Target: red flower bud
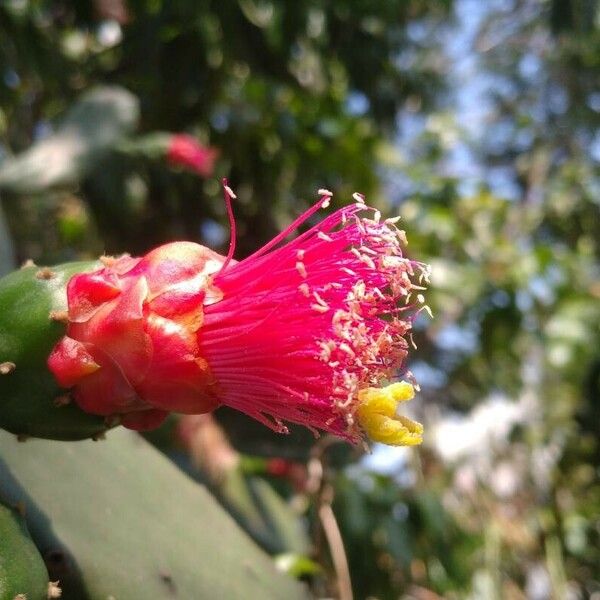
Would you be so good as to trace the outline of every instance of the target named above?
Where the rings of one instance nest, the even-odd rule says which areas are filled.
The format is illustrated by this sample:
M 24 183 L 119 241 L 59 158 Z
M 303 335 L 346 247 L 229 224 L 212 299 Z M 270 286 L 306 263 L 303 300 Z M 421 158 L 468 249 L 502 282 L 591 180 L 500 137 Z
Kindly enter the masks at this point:
M 280 457 L 272 458 L 267 460 L 265 468 L 266 473 L 274 477 L 284 477 L 288 476 L 294 464 L 292 462 Z
M 168 161 L 171 165 L 184 167 L 194 171 L 204 178 L 210 177 L 214 171 L 214 165 L 219 153 L 216 148 L 203 146 L 192 136 L 184 134 L 179 134 L 172 136 L 166 155 Z
M 48 364 L 61 386 L 74 386 L 74 397 L 81 408 L 96 415 L 122 415 L 123 423 L 130 428 L 147 429 L 160 424 L 168 412 L 199 413 L 214 409 L 219 403 L 214 390 L 214 381 L 207 364 L 200 354 L 197 333 L 202 323 L 203 303 L 219 298 L 219 292 L 212 287 L 210 279 L 223 263 L 223 257 L 200 245 L 184 242 L 178 242 L 157 248 L 140 259 L 125 257 L 107 261 L 105 267 L 95 272 L 75 275 L 68 284 L 69 323 L 66 336 L 58 343 L 49 358 Z

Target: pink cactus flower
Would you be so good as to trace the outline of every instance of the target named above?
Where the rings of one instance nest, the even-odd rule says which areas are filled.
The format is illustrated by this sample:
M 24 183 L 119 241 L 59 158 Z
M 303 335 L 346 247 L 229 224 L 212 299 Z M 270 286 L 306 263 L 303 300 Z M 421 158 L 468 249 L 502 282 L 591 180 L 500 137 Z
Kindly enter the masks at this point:
M 69 321 L 66 335 L 55 347 L 47 363 L 61 386 L 73 388 L 72 395 L 83 410 L 109 417 L 118 416 L 126 427 L 143 430 L 157 426 L 170 411 L 192 414 L 208 412 L 223 404 L 238 409 L 279 432 L 287 432 L 286 421 L 325 431 L 354 442 L 366 437 L 396 446 L 418 444 L 422 439 L 422 425 L 396 414 L 397 404 L 414 396 L 414 386 L 406 381 L 394 381 L 405 366 L 413 316 L 424 307 L 421 291 L 428 278 L 428 267 L 403 256 L 404 232 L 396 227 L 397 219 L 382 220 L 379 212 L 365 205 L 361 195 L 355 195 L 356 203 L 337 210 L 291 241 L 285 242 L 287 236 L 329 203 L 331 193 L 324 191 L 318 203 L 257 252 L 240 262 L 233 261 L 235 233 L 230 204 L 233 192 L 225 185 L 233 233 L 227 258 L 195 243 L 177 242 L 161 246 L 141 258 L 105 259 L 103 269 L 74 276 L 68 284 Z
M 168 147 L 166 156 L 168 161 L 171 165 L 183 167 L 187 168 L 197 173 L 202 177 L 207 178 L 213 174 L 215 162 L 219 154 L 217 148 L 203 146 L 192 136 L 185 134 L 178 134 L 172 136 Z

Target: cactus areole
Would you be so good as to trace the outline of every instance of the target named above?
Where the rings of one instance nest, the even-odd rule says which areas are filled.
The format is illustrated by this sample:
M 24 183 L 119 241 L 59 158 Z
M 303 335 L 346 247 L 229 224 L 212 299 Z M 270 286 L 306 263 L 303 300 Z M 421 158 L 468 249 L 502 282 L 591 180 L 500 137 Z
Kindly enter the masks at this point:
M 403 256 L 404 232 L 396 228 L 396 219 L 382 220 L 378 212 L 366 206 L 360 194 L 355 195 L 356 203 L 336 211 L 294 239 L 285 243 L 287 235 L 329 203 L 330 193 L 324 190 L 318 203 L 262 249 L 240 262 L 233 261 L 235 229 L 231 215 L 231 190 L 224 185 L 233 230 L 230 251 L 226 257 L 192 242 L 173 242 L 155 249 L 142 257 L 104 257 L 95 269 L 87 266 L 61 282 L 67 289 L 63 333 L 48 352 L 45 371 L 82 412 L 137 430 L 156 428 L 171 411 L 190 414 L 205 413 L 225 404 L 244 412 L 279 432 L 287 432 L 284 421 L 305 425 L 315 431 L 324 430 L 354 442 L 366 437 L 395 446 L 421 443 L 422 425 L 396 414 L 397 404 L 414 396 L 413 383 L 394 380 L 403 372 L 413 316 L 424 307 L 421 291 L 428 277 L 428 267 Z M 0 360 L 12 360 L 7 352 Z

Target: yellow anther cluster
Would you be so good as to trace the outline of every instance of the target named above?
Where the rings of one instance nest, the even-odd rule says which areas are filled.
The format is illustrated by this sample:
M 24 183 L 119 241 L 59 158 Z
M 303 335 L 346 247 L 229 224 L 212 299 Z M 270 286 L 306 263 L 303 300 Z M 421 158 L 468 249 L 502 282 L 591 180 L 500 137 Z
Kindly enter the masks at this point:
M 416 445 L 422 442 L 423 429 L 422 425 L 396 413 L 398 404 L 412 399 L 415 393 L 414 387 L 410 383 L 403 381 L 380 388 L 370 387 L 359 391 L 358 396 L 359 402 L 356 414 L 360 424 L 368 436 L 374 441 L 394 446 L 411 445 Z

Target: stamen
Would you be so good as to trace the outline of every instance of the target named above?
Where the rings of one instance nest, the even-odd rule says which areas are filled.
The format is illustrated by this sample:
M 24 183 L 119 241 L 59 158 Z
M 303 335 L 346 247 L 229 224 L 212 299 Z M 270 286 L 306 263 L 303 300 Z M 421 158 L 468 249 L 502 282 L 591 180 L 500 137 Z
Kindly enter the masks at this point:
M 317 235 L 318 238 L 324 241 L 330 242 L 334 240 L 333 239 L 322 231 L 319 231 Z
M 291 223 L 290 225 L 274 238 L 245 260 L 248 260 L 258 258 L 276 246 L 281 242 L 291 233 L 297 229 L 307 220 L 320 209 L 328 207 L 330 198 L 333 194 L 327 190 L 318 190 L 322 198 L 310 208 Z
M 223 273 L 233 258 L 236 244 L 236 225 L 232 205 L 232 199 L 236 199 L 237 197 L 229 186 L 227 178 L 223 178 L 222 182 L 224 194 L 224 199 L 226 206 L 230 227 L 230 242 L 227 256 L 219 272 L 219 273 Z
M 309 284 L 303 283 L 298 286 L 298 290 L 306 297 L 310 297 L 310 289 L 308 285 Z
M 315 311 L 315 312 L 324 313 L 328 312 L 330 310 L 329 307 L 318 304 L 313 303 L 312 305 L 311 303 L 311 309 Z
M 300 261 L 297 261 L 295 267 L 296 265 L 296 269 L 301 276 L 301 277 L 306 278 L 307 278 L 307 272 L 304 263 Z

